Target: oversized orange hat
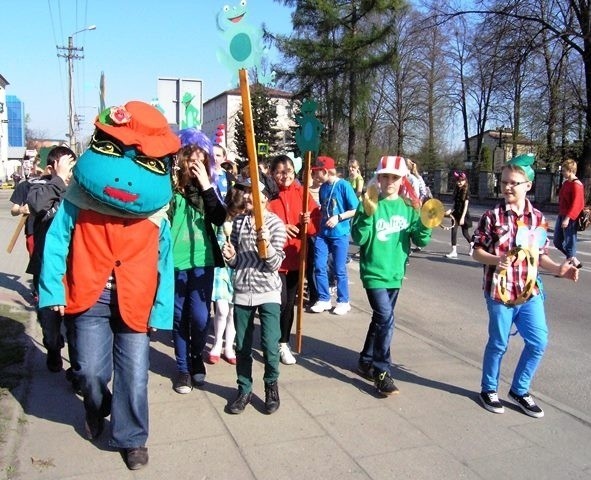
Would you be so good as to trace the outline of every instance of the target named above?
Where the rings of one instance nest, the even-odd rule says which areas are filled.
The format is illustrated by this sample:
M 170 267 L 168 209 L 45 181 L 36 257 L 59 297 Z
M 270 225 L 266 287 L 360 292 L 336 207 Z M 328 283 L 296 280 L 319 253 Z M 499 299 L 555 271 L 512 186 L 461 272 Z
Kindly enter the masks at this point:
M 118 140 L 126 146 L 135 146 L 145 155 L 156 157 L 162 157 L 176 153 L 180 148 L 180 141 L 177 135 L 171 130 L 166 119 L 162 113 L 151 105 L 140 101 L 130 101 L 123 106 L 107 108 L 100 113 L 94 123 L 97 128 Z

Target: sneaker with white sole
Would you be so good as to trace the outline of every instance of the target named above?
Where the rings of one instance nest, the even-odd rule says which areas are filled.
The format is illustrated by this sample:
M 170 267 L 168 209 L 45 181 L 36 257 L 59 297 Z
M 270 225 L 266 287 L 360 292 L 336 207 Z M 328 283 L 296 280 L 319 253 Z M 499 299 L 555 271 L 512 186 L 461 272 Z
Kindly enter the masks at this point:
M 281 363 L 285 364 L 286 365 L 292 365 L 296 363 L 296 359 L 293 355 L 288 344 L 286 343 L 280 343 L 279 346 L 280 359 Z
M 528 393 L 521 396 L 517 394 L 510 390 L 509 393 L 509 397 L 520 407 L 523 412 L 529 416 L 536 418 L 540 418 L 544 416 L 544 412 L 534 401 L 532 396 Z
M 499 400 L 497 392 L 492 391 L 488 392 L 481 392 L 479 397 L 482 404 L 485 409 L 493 413 L 500 414 L 504 413 L 504 408 L 502 404 Z
M 310 309 L 311 311 L 315 313 L 321 313 L 325 311 L 329 310 L 333 307 L 330 301 L 324 301 L 318 300 Z
M 333 311 L 334 314 L 339 315 L 344 315 L 350 311 L 351 307 L 349 303 L 347 302 L 338 302 Z
M 453 251 L 448 254 L 445 255 L 446 258 L 453 259 L 457 259 L 458 257 L 458 256 L 457 252 Z
M 193 388 L 191 380 L 191 375 L 188 373 L 178 373 L 178 374 L 173 383 L 173 388 L 177 393 L 182 394 L 187 394 L 191 392 Z

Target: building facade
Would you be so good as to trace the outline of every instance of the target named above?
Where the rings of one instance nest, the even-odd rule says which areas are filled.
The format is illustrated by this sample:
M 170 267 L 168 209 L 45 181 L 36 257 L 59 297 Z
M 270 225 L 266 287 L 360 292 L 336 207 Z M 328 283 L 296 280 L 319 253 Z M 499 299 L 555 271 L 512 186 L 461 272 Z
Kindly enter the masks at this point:
M 8 109 L 6 103 L 6 86 L 10 84 L 0 73 L 0 164 L 1 168 L 0 177 L 1 180 L 8 180 L 7 170 L 8 150 Z
M 228 90 L 208 100 L 203 105 L 204 119 L 202 129 L 210 138 L 214 138 L 218 125 L 225 124 L 226 142 L 226 146 L 230 158 L 237 158 L 238 154 L 233 140 L 236 129 L 236 120 L 238 112 L 242 109 L 242 101 L 240 88 Z M 283 143 L 289 143 L 290 128 L 295 125 L 293 121 L 293 116 L 291 108 L 292 95 L 288 92 L 276 89 L 266 88 L 267 94 L 276 104 L 278 121 L 277 126 L 277 130 L 283 134 Z
M 25 111 L 24 104 L 16 95 L 6 95 L 6 102 L 8 110 L 8 144 L 12 147 L 22 147 L 26 146 L 25 129 Z

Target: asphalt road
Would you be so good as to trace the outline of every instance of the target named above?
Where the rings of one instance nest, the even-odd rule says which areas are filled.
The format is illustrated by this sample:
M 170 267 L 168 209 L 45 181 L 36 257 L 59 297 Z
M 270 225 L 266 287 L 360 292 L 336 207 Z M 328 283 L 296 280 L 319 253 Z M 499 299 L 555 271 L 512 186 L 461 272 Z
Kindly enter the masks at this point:
M 468 247 L 463 237 L 458 240 L 459 259 L 451 261 L 443 256 L 450 249 L 450 232 L 435 228 L 432 242 L 422 251 L 411 256 L 406 282 L 398 299 L 396 323 L 480 365 L 487 336 L 486 332 L 488 319 L 481 287 L 483 268 L 468 256 Z M 578 283 L 556 278 L 548 273 L 542 275 L 547 295 L 546 306 L 547 319 L 550 331 L 549 345 L 532 385 L 532 390 L 573 414 L 587 420 L 591 419 L 591 299 L 591 231 L 580 233 L 578 247 L 578 257 L 584 265 Z M 510 381 L 523 343 L 520 336 L 511 337 L 509 348 L 504 360 L 501 374 L 505 380 Z M 555 261 L 561 261 L 563 255 L 552 246 L 550 254 Z M 554 224 L 555 216 L 548 215 L 550 225 Z M 484 209 L 473 209 L 473 215 L 480 214 Z M 396 363 L 395 342 L 393 348 L 393 359 Z

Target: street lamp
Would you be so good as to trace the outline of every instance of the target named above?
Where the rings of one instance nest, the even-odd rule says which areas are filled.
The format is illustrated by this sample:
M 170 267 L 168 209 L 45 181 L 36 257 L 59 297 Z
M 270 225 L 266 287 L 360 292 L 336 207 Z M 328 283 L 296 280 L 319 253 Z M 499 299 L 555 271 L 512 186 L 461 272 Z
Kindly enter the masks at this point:
M 60 50 L 65 50 L 66 52 L 62 54 L 58 53 L 58 57 L 65 57 L 68 63 L 69 98 L 69 134 L 68 132 L 70 147 L 76 152 L 75 123 L 74 91 L 73 78 L 73 59 L 83 59 L 83 54 L 78 55 L 76 52 L 83 52 L 83 47 L 75 48 L 73 42 L 73 37 L 77 34 L 82 32 L 96 29 L 96 25 L 90 25 L 71 34 L 68 38 L 68 47 L 56 47 Z

